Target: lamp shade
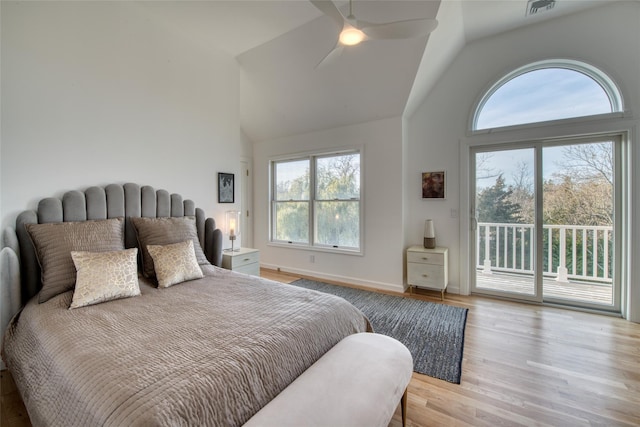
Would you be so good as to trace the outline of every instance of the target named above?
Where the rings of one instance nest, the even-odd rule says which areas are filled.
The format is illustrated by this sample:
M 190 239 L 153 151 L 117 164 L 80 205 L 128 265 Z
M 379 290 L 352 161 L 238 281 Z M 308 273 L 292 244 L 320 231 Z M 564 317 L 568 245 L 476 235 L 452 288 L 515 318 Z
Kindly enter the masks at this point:
M 240 226 L 241 216 L 241 212 L 236 210 L 231 210 L 225 212 L 225 231 L 228 236 L 231 243 L 231 249 L 225 249 L 225 251 L 238 251 L 239 249 L 234 249 L 234 243 L 241 231 Z
M 231 210 L 225 213 L 225 223 L 226 233 L 230 236 L 236 236 L 240 234 L 240 211 Z
M 435 238 L 435 230 L 433 221 L 430 219 L 425 220 L 424 233 L 424 247 L 427 248 L 432 249 L 436 247 Z

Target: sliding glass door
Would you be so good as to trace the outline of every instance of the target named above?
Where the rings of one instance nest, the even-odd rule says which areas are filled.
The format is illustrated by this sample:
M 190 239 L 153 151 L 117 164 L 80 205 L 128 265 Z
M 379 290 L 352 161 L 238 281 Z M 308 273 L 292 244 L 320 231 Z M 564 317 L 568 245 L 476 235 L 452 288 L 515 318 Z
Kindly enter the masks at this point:
M 620 221 L 620 181 L 619 160 L 621 146 L 619 138 L 608 137 L 591 139 L 521 143 L 508 146 L 476 148 L 472 150 L 472 203 L 474 213 L 472 237 L 476 267 L 472 279 L 472 291 L 518 299 L 618 311 L 620 307 L 618 225 Z
M 535 174 L 535 150 L 531 147 L 491 151 L 479 151 L 475 153 L 475 244 L 477 259 L 476 290 L 507 295 L 517 298 L 539 300 L 540 292 L 536 285 L 535 250 L 536 229 L 535 224 Z

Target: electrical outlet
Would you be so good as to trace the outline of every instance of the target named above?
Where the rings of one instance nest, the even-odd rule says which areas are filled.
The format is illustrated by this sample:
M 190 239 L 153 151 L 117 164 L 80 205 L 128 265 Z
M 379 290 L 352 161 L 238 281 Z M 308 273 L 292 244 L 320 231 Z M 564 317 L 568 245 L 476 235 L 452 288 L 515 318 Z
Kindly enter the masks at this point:
M 454 218 L 458 218 L 458 210 L 453 208 L 450 211 L 450 217 L 456 219 Z
M 315 263 L 315 255 L 309 255 L 309 262 L 311 263 Z

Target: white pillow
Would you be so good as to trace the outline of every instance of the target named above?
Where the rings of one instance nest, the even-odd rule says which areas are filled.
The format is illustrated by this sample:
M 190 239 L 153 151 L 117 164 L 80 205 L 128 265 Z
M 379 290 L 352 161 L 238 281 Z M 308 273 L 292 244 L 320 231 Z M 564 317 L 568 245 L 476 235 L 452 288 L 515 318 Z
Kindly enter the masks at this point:
M 137 247 L 120 251 L 100 252 L 70 251 L 77 273 L 75 288 L 70 309 L 96 304 L 117 299 L 140 295 L 137 271 Z
M 183 242 L 166 245 L 147 245 L 147 249 L 152 258 L 156 276 L 158 282 L 158 286 L 164 288 L 186 281 L 201 278 L 203 277 L 203 273 L 199 265 L 195 253 L 193 240 L 188 240 Z

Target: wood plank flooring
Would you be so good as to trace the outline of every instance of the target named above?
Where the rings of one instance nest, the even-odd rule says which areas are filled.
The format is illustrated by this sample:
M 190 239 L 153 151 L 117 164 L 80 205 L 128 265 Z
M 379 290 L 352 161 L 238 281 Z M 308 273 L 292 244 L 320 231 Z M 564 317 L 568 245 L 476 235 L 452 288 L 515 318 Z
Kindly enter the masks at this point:
M 444 303 L 469 308 L 466 331 L 461 385 L 453 384 L 423 375 L 414 373 L 409 388 L 407 425 L 415 426 L 640 426 L 640 325 L 618 318 L 536 305 L 522 304 L 474 296 L 447 295 Z M 8 371 L 2 371 L 1 426 L 26 426 L 31 425 Z M 286 283 L 296 280 L 298 276 L 262 269 L 262 277 Z M 440 303 L 440 292 L 419 290 L 410 297 Z M 399 408 L 389 427 L 401 427 Z
M 543 293 L 544 299 L 555 299 L 566 300 L 572 302 L 581 302 L 601 305 L 604 309 L 613 305 L 613 285 L 605 283 L 590 283 L 575 281 L 571 281 L 567 283 L 558 282 L 554 279 L 545 277 L 543 281 Z M 488 275 L 478 272 L 476 279 L 478 288 L 482 288 L 490 290 L 506 291 L 529 296 L 534 295 L 534 281 L 533 277 L 520 274 L 497 272 Z

